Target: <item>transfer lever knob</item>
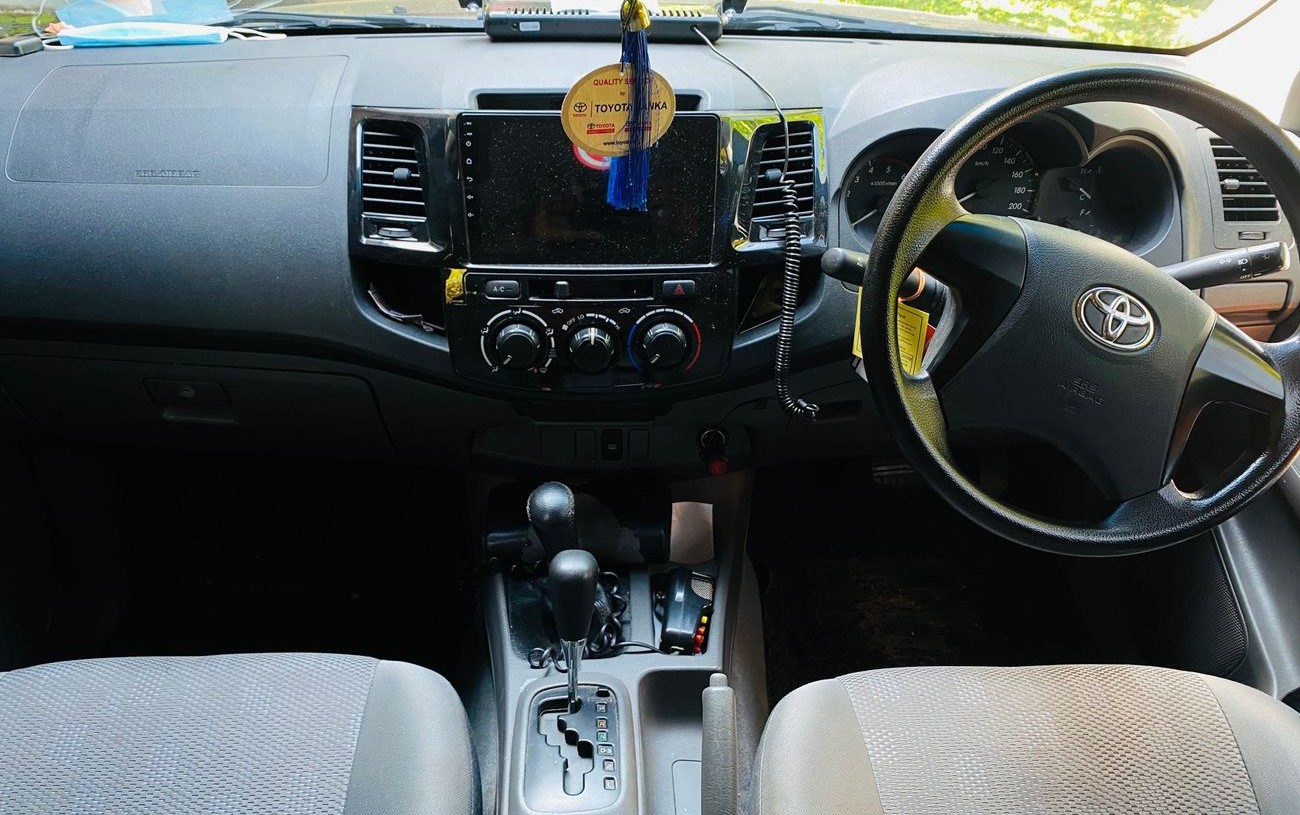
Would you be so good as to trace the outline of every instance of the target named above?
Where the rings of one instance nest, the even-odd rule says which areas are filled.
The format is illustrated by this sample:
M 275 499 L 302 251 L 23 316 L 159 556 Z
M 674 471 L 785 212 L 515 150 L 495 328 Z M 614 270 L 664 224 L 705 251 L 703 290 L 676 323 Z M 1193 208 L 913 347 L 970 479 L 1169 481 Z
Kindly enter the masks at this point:
M 529 494 L 526 511 L 528 520 L 543 548 L 549 556 L 577 547 L 576 518 L 576 501 L 572 490 L 563 483 L 552 481 L 541 484 Z
M 584 641 L 587 637 L 594 611 L 598 566 L 595 556 L 585 550 L 569 549 L 554 556 L 550 563 L 547 586 L 551 601 L 558 635 L 562 641 Z
M 648 365 L 654 368 L 665 369 L 675 367 L 683 361 L 688 349 L 688 342 L 684 331 L 673 322 L 663 321 L 654 324 L 647 328 L 642 339 L 642 348 Z

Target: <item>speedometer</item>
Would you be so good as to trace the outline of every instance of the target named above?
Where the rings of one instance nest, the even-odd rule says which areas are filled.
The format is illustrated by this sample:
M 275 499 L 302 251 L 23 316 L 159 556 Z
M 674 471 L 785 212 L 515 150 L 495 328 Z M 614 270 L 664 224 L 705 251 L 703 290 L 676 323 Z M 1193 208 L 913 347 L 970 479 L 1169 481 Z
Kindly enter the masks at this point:
M 1034 217 L 1039 189 L 1039 173 L 1031 156 L 1019 142 L 1005 135 L 997 138 L 975 152 L 958 173 L 955 185 L 959 201 L 971 213 Z

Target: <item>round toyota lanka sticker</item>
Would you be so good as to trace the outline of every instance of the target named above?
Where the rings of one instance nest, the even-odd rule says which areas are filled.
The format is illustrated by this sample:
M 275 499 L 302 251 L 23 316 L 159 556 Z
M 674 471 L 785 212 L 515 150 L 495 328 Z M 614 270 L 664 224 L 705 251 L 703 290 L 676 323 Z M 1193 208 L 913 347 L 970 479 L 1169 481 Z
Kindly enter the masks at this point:
M 625 70 L 622 64 L 613 64 L 598 68 L 580 79 L 569 91 L 564 100 L 560 119 L 566 134 L 578 148 L 603 156 L 623 156 L 629 153 L 630 92 L 634 81 L 630 70 Z M 647 147 L 655 144 L 670 127 L 675 112 L 675 98 L 672 88 L 660 74 L 652 71 Z

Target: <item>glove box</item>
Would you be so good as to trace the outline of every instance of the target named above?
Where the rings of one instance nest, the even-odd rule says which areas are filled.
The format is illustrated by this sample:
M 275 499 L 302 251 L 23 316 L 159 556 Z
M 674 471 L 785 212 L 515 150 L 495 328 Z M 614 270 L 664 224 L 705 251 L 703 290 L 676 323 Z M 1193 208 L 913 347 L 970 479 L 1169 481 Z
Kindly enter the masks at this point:
M 12 356 L 0 358 L 0 382 L 17 404 L 37 426 L 62 437 L 99 444 L 144 445 L 233 452 L 330 458 L 392 458 L 393 452 L 368 382 L 358 377 L 340 374 L 114 360 Z

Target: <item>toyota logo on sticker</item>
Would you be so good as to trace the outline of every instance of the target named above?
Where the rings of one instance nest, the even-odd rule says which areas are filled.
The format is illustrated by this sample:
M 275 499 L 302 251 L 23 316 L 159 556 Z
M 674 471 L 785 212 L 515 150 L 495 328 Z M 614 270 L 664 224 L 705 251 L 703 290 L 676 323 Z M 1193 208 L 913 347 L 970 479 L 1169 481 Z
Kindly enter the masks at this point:
M 572 109 L 575 113 L 580 114 L 585 113 L 587 109 L 587 103 L 579 101 L 574 104 Z

